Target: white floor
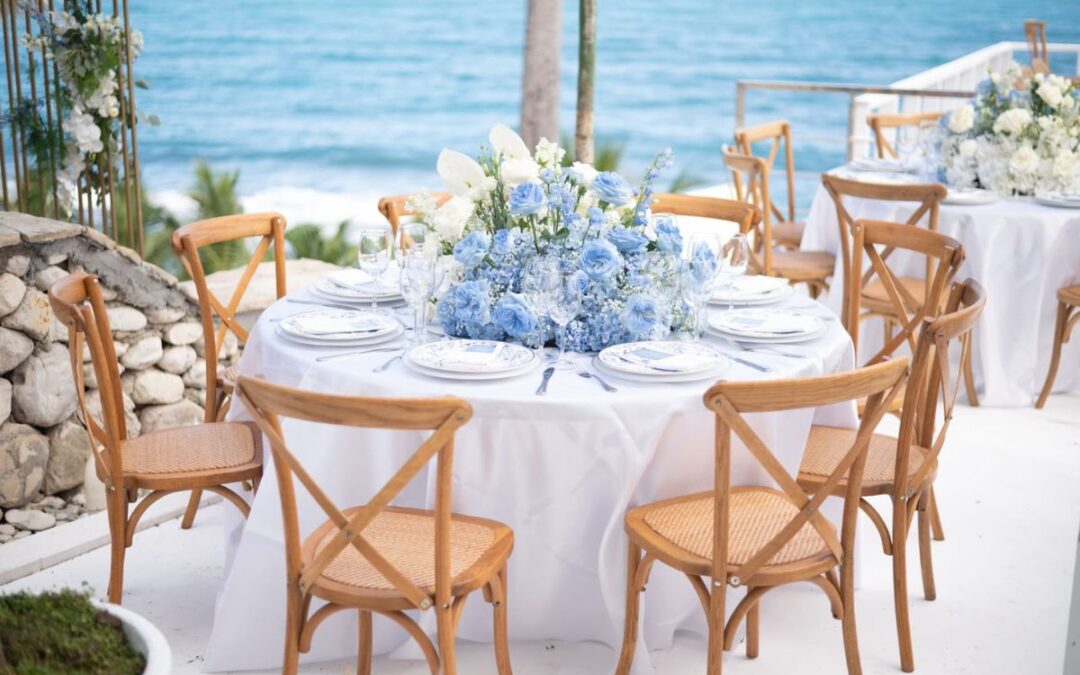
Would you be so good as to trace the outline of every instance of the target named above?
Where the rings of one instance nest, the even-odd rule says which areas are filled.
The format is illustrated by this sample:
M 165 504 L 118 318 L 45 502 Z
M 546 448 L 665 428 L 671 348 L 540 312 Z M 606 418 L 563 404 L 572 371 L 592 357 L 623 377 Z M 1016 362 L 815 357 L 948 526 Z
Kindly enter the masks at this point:
M 1056 396 L 1045 409 L 959 409 L 943 459 L 939 493 L 947 540 L 933 547 L 939 599 L 932 603 L 923 601 L 916 563 L 911 576 L 913 627 L 917 672 L 923 675 L 969 674 L 1061 675 L 1080 519 L 1080 396 Z M 192 532 L 180 532 L 174 520 L 139 534 L 128 558 L 124 605 L 151 619 L 164 631 L 172 647 L 176 674 L 201 672 L 201 654 L 211 628 L 215 591 L 222 573 L 222 542 L 216 506 L 205 509 Z M 754 663 L 747 660 L 739 647 L 725 658 L 725 672 L 771 674 L 806 673 L 828 675 L 845 672 L 839 623 L 832 620 L 821 592 L 809 587 L 778 590 L 763 601 L 761 655 Z M 864 581 L 856 599 L 862 662 L 865 673 L 899 673 L 888 559 L 879 551 L 859 559 Z M 515 642 L 511 649 L 517 675 L 611 673 L 615 653 L 603 644 Z M 1 587 L 0 592 L 87 584 L 103 590 L 107 579 L 107 549 L 100 549 Z M 674 649 L 654 654 L 657 674 L 704 673 L 704 641 L 696 635 L 681 635 Z M 462 675 L 496 673 L 490 645 L 462 643 L 458 654 Z M 397 675 L 427 673 L 421 663 L 377 659 L 374 672 Z M 333 663 L 304 668 L 305 673 L 352 673 L 352 663 Z

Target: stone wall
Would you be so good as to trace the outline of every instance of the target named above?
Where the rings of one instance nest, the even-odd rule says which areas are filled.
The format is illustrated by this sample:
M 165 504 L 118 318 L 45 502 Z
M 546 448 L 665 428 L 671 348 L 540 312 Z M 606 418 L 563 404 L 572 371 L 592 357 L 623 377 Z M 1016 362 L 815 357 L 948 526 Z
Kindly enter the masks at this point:
M 67 331 L 52 313 L 45 294 L 50 285 L 71 271 L 82 270 L 98 277 L 105 293 L 120 366 L 129 435 L 202 421 L 205 383 L 204 346 L 197 305 L 170 274 L 141 260 L 133 251 L 120 247 L 99 232 L 76 225 L 14 213 L 0 213 L 0 513 L 0 544 L 81 515 L 87 503 L 81 492 L 91 446 L 79 415 L 67 348 Z M 101 414 L 94 374 L 87 352 L 83 356 L 90 414 Z M 225 346 L 224 363 L 239 353 L 234 339 Z

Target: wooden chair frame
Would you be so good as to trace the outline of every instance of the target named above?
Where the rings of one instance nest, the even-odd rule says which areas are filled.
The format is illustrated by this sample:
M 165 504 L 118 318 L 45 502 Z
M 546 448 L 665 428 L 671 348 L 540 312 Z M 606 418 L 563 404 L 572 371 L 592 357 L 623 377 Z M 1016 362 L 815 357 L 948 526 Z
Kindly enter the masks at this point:
M 1069 341 L 1073 330 L 1080 321 L 1080 286 L 1073 286 L 1060 289 L 1058 293 L 1058 304 L 1051 359 L 1046 378 L 1039 396 L 1035 404 L 1035 409 L 1041 409 L 1051 393 L 1059 365 L 1063 344 Z
M 747 619 L 747 656 L 755 658 L 758 650 L 759 603 L 763 595 L 777 586 L 802 581 L 813 583 L 826 591 L 834 617 L 842 621 L 848 672 L 853 675 L 861 673 L 854 609 L 855 524 L 861 480 L 870 438 L 886 411 L 884 404 L 902 388 L 908 376 L 908 360 L 899 359 L 836 375 L 764 382 L 716 383 L 704 396 L 705 405 L 716 414 L 714 488 L 710 495 L 712 503 L 713 539 L 711 559 L 703 566 L 687 563 L 686 553 L 668 541 L 648 541 L 638 534 L 633 511 L 627 517 L 627 531 L 630 538 L 628 555 L 627 600 L 623 645 L 617 675 L 629 674 L 636 645 L 639 602 L 653 564 L 658 560 L 686 574 L 700 600 L 709 624 L 708 675 L 721 675 L 723 651 L 731 649 L 742 619 Z M 743 414 L 809 408 L 848 401 L 866 396 L 870 402 L 849 451 L 826 482 L 830 490 L 846 478 L 848 482 L 840 538 L 819 511 L 827 494 L 809 495 L 796 481 L 744 419 Z M 798 510 L 795 516 L 747 561 L 734 567 L 728 565 L 729 505 L 733 487 L 730 482 L 731 435 L 737 436 Z M 824 541 L 828 552 L 818 560 L 771 565 L 769 561 L 808 523 Z M 747 593 L 726 621 L 726 587 L 746 587 Z
M 378 203 L 378 210 L 390 224 L 391 232 L 394 237 L 398 236 L 402 218 L 417 215 L 407 208 L 407 202 L 418 193 L 383 196 Z M 429 193 L 435 200 L 437 205 L 441 206 L 451 199 L 452 195 L 447 192 L 431 192 Z M 402 248 L 406 247 L 408 242 L 402 241 Z
M 231 215 L 194 222 L 183 226 L 172 234 L 171 247 L 196 287 L 205 346 L 206 378 L 204 422 L 222 421 L 226 416 L 235 384 L 236 373 L 219 372 L 218 359 L 228 332 L 233 333 L 241 345 L 247 342 L 248 332 L 237 318 L 237 309 L 251 281 L 269 249 L 273 246 L 276 292 L 278 300 L 286 295 L 286 254 L 284 232 L 287 227 L 285 217 L 278 213 L 256 213 Z M 255 237 L 260 237 L 230 298 L 224 303 L 209 289 L 199 249 L 213 244 Z M 201 500 L 201 491 L 194 490 L 181 522 L 181 527 L 186 530 L 192 526 Z
M 192 490 L 208 490 L 220 495 L 237 507 L 245 517 L 250 513 L 247 503 L 225 485 L 244 480 L 257 483 L 262 473 L 260 438 L 254 437 L 255 452 L 252 462 L 230 468 L 154 473 L 151 478 L 136 476 L 124 470 L 123 445 L 128 439 L 119 370 L 104 298 L 96 278 L 79 271 L 60 279 L 49 290 L 50 304 L 59 321 L 69 330 L 68 350 L 79 408 L 87 430 L 96 472 L 105 487 L 111 551 L 108 596 L 110 602 L 121 604 L 125 551 L 131 546 L 139 521 L 148 508 L 163 497 L 174 492 Z M 85 394 L 83 354 L 84 344 L 89 351 L 101 402 L 101 425 L 88 411 Z M 139 502 L 139 489 L 149 489 L 149 493 Z M 131 504 L 137 504 L 129 516 L 128 508 Z
M 938 461 L 951 422 L 959 390 L 968 342 L 963 338 L 970 334 L 985 305 L 985 293 L 979 284 L 970 279 L 961 284 L 953 284 L 943 313 L 936 317 L 923 317 L 917 342 L 913 351 L 912 370 L 905 394 L 892 484 L 863 490 L 857 501 L 859 507 L 873 523 L 880 536 L 884 553 L 892 556 L 895 610 L 902 670 L 912 673 L 914 662 L 907 593 L 906 542 L 917 512 L 918 516 L 918 538 L 924 594 L 927 601 L 936 599 L 930 539 L 944 540 L 933 488 L 937 473 Z M 850 498 L 844 485 L 829 487 L 820 475 L 799 474 L 798 485 L 819 496 L 827 491 L 834 496 Z M 889 495 L 892 505 L 892 534 L 884 518 L 866 498 L 881 494 Z M 949 347 L 955 340 L 961 345 L 961 359 L 955 371 L 950 367 Z M 911 473 L 912 449 L 916 445 L 926 450 L 919 468 Z
M 747 202 L 711 197 L 669 193 L 657 193 L 650 210 L 654 213 L 664 213 L 724 221 L 733 223 L 738 227 L 738 231 L 749 238 L 753 237 L 761 220 L 761 210 L 756 206 Z M 751 262 L 761 270 L 763 264 L 758 252 L 751 246 Z
M 943 116 L 944 112 L 926 112 L 920 113 L 877 114 L 870 115 L 865 119 L 874 134 L 876 150 L 878 158 L 896 158 L 898 153 L 895 147 L 886 137 L 884 130 L 889 129 L 896 129 L 907 126 L 918 126 L 925 122 L 935 122 Z
M 775 243 L 772 232 L 772 213 L 774 209 L 764 207 L 772 204 L 768 184 L 768 169 L 764 159 L 750 155 L 739 154 L 730 148 L 724 148 L 724 162 L 731 172 L 737 199 L 755 206 L 762 215 L 758 225 L 753 226 L 754 236 L 753 249 L 761 258 L 760 267 L 765 275 L 772 276 L 772 260 Z
M 450 576 L 452 468 L 455 432 L 471 419 L 473 409 L 460 398 L 388 399 L 327 395 L 272 384 L 264 380 L 241 376 L 236 387 L 239 397 L 269 441 L 275 461 L 283 517 L 287 571 L 287 621 L 283 673 L 296 674 L 299 653 L 309 650 L 314 632 L 326 617 L 345 609 L 357 609 L 360 614 L 360 643 L 357 672 L 368 675 L 371 665 L 371 615 L 376 612 L 402 626 L 419 645 L 433 675 L 453 675 L 456 671 L 454 636 L 466 600 L 472 591 L 482 588 L 485 599 L 493 604 L 496 660 L 500 675 L 511 675 L 506 622 L 506 563 L 512 548 L 512 534 L 501 548 L 491 548 L 475 565 L 484 568 L 480 584 L 455 587 Z M 286 445 L 279 417 L 354 427 L 433 432 L 365 505 L 356 509 L 340 510 Z M 434 458 L 436 465 L 434 524 L 434 592 L 428 592 L 414 584 L 364 537 L 364 530 Z M 395 590 L 361 589 L 319 580 L 329 564 L 350 545 L 393 586 Z M 304 564 L 296 502 L 296 480 L 310 494 L 326 514 L 334 533 L 325 547 L 314 551 L 309 564 Z M 438 629 L 438 649 L 405 610 L 435 610 Z M 319 597 L 329 603 L 310 614 L 311 598 Z
M 781 221 L 791 222 L 795 220 L 794 161 L 791 140 L 791 124 L 784 119 L 755 126 L 737 129 L 735 133 L 736 144 L 742 154 L 753 156 L 753 144 L 764 141 L 772 141 L 768 153 L 764 159 L 766 174 L 771 173 L 779 153 L 783 150 L 786 174 L 788 207 L 786 215 L 774 201 L 770 200 L 767 208 Z

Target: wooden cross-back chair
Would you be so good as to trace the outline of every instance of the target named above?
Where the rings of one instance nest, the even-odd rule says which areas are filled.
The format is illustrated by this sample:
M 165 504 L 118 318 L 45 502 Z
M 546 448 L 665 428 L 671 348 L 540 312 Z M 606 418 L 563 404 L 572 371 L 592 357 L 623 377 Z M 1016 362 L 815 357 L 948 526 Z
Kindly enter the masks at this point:
M 1027 19 L 1024 24 L 1025 35 L 1031 64 L 1030 71 L 1034 73 L 1050 73 L 1046 32 L 1047 22 L 1033 19 Z
M 878 158 L 896 158 L 898 153 L 895 147 L 888 139 L 885 130 L 898 130 L 903 127 L 912 126 L 919 126 L 925 123 L 938 121 L 944 113 L 940 112 L 920 113 L 877 114 L 868 116 L 866 120 L 874 135 L 876 150 Z
M 173 232 L 171 247 L 195 285 L 199 306 L 205 346 L 206 376 L 204 418 L 205 422 L 222 421 L 226 416 L 238 373 L 237 365 L 219 369 L 218 360 L 228 333 L 232 333 L 241 345 L 247 342 L 248 331 L 237 319 L 237 309 L 251 281 L 269 249 L 273 246 L 276 294 L 279 299 L 286 295 L 286 255 L 284 235 L 286 220 L 280 213 L 257 213 L 225 216 L 190 223 Z M 258 237 L 257 243 L 230 298 L 224 302 L 209 289 L 199 250 L 204 246 Z M 201 492 L 197 490 L 192 493 L 180 526 L 186 530 L 192 526 L 201 498 Z
M 742 155 L 754 156 L 753 147 L 755 143 L 770 142 L 768 153 L 763 157 L 765 174 L 771 174 L 781 150 L 783 152 L 786 184 L 787 210 L 783 210 L 769 194 L 767 204 L 761 207 L 775 217 L 773 221 L 773 235 L 779 244 L 788 248 L 797 249 L 800 245 L 805 226 L 805 222 L 795 220 L 794 160 L 793 149 L 791 142 L 791 124 L 784 120 L 779 120 L 768 123 L 737 129 L 735 133 L 735 142 L 738 150 Z
M 397 237 L 401 224 L 401 218 L 417 215 L 407 207 L 407 202 L 417 194 L 413 193 L 382 197 L 378 203 L 378 209 L 390 225 L 393 237 Z M 449 192 L 429 192 L 430 196 L 434 199 L 436 204 L 440 206 L 447 202 L 452 196 Z M 401 241 L 402 248 L 407 248 L 409 242 Z
M 769 188 L 769 173 L 764 159 L 725 148 L 724 153 L 725 164 L 731 171 L 737 198 L 758 207 L 762 212 L 761 225 L 754 228 L 755 236 L 754 249 L 760 257 L 758 268 L 765 275 L 784 277 L 793 283 L 806 283 L 814 297 L 828 288 L 828 278 L 833 274 L 835 266 L 835 255 L 823 251 L 777 250 L 779 246 L 792 245 L 777 238 L 772 209 L 761 206 L 771 203 Z M 797 243 L 792 247 L 798 249 Z
M 927 600 L 936 599 L 930 544 L 931 530 L 935 539 L 942 540 L 944 536 L 937 510 L 934 486 L 939 458 L 952 417 L 960 385 L 963 358 L 953 367 L 949 359 L 949 347 L 959 342 L 962 356 L 967 340 L 985 305 L 985 295 L 980 285 L 970 279 L 961 284 L 954 284 L 942 314 L 936 317 L 924 317 L 913 356 L 911 377 L 908 382 L 898 438 L 875 433 L 870 443 L 858 504 L 878 530 L 885 554 L 893 557 L 894 598 L 902 669 L 910 673 L 914 667 L 907 594 L 906 541 L 916 513 L 918 517 L 918 536 L 924 593 Z M 852 430 L 814 425 L 811 431 L 798 476 L 799 485 L 815 494 L 829 493 L 835 496 L 849 498 L 849 486 L 844 480 L 829 487 L 826 483 L 856 435 Z M 887 495 L 892 501 L 892 535 L 885 520 L 866 498 Z
M 268 439 L 274 458 L 283 515 L 287 574 L 287 619 L 283 673 L 296 674 L 299 652 L 308 652 L 315 629 L 330 615 L 350 608 L 359 612 L 358 674 L 369 675 L 371 666 L 372 612 L 385 616 L 404 628 L 418 642 L 433 675 L 455 675 L 454 635 L 467 597 L 478 588 L 494 607 L 494 642 L 499 675 L 511 675 L 506 619 L 506 564 L 513 547 L 513 531 L 499 522 L 451 513 L 452 465 L 455 432 L 471 418 L 471 407 L 459 398 L 391 399 L 327 395 L 276 385 L 260 379 L 241 376 L 237 394 Z M 335 504 L 287 446 L 280 423 L 280 417 L 351 427 L 433 432 L 365 505 L 342 509 Z M 391 507 L 391 501 L 435 459 L 435 509 L 423 510 Z M 297 511 L 296 482 L 316 500 L 328 519 L 302 540 Z M 437 647 L 405 611 L 434 610 L 438 629 Z M 312 613 L 308 611 L 314 597 L 327 603 Z
M 88 431 L 96 472 L 105 486 L 111 551 L 108 596 L 110 602 L 121 603 L 126 548 L 131 546 L 139 520 L 148 508 L 164 496 L 177 491 L 208 490 L 223 496 L 247 516 L 248 506 L 227 484 L 249 481 L 257 483 L 262 473 L 261 439 L 250 425 L 239 423 L 212 423 L 191 427 L 157 430 L 135 438 L 128 438 L 119 369 L 102 292 L 95 278 L 82 272 L 63 277 L 49 289 L 49 302 L 57 318 L 68 328 L 68 344 L 75 389 L 81 414 Z M 100 424 L 88 411 L 84 385 L 83 345 L 88 348 L 96 379 L 101 410 Z M 140 502 L 139 490 L 150 491 Z
M 741 233 L 750 236 L 760 221 L 761 213 L 757 207 L 746 202 L 713 197 L 668 193 L 657 193 L 654 198 L 651 208 L 652 213 L 663 213 L 730 222 L 736 225 Z
M 1041 409 L 1044 405 L 1052 390 L 1060 361 L 1063 344 L 1069 341 L 1071 334 L 1077 323 L 1080 323 L 1080 284 L 1059 289 L 1057 294 L 1058 304 L 1051 359 L 1047 375 L 1043 387 L 1035 405 L 1036 409 Z
M 743 618 L 747 621 L 747 657 L 756 658 L 759 644 L 759 602 L 766 592 L 781 585 L 805 580 L 825 590 L 834 616 L 842 621 L 848 674 L 861 674 L 854 610 L 855 524 L 865 459 L 872 433 L 885 413 L 885 401 L 890 400 L 908 378 L 908 361 L 903 358 L 836 375 L 762 382 L 719 382 L 704 395 L 705 405 L 716 414 L 714 490 L 632 508 L 626 515 L 626 528 L 629 538 L 626 612 L 623 644 L 617 674 L 629 674 L 636 646 L 639 601 L 653 565 L 659 561 L 685 574 L 698 596 L 707 617 L 709 629 L 707 672 L 711 675 L 721 674 L 723 650 L 731 649 Z M 861 397 L 869 397 L 868 411 L 840 461 L 825 482 L 830 491 L 843 480 L 847 486 L 840 533 L 819 511 L 828 494 L 809 495 L 797 482 L 745 420 L 746 414 L 812 408 L 849 401 Z M 730 468 L 733 435 L 741 441 L 780 488 L 731 485 Z M 748 590 L 725 624 L 727 587 Z

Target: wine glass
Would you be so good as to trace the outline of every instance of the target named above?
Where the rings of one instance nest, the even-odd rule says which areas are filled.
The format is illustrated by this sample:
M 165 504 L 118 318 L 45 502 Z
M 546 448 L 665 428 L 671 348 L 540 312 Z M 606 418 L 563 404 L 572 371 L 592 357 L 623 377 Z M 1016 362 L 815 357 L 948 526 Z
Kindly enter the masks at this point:
M 557 261 L 553 258 L 539 256 L 531 259 L 526 263 L 522 272 L 521 283 L 521 290 L 537 318 L 547 316 L 549 312 L 550 300 L 557 285 L 559 277 L 559 270 Z M 543 339 L 537 345 L 538 350 L 543 350 Z
M 654 214 L 652 219 L 654 232 L 658 232 L 665 228 L 668 231 L 679 231 L 678 220 L 675 214 L 665 213 Z M 675 255 L 681 255 L 682 251 L 674 251 Z
M 357 255 L 360 268 L 372 278 L 371 311 L 376 312 L 378 307 L 377 302 L 379 290 L 383 285 L 381 278 L 389 265 L 393 240 L 390 232 L 385 229 L 363 229 L 359 234 L 358 251 Z
M 746 273 L 749 264 L 750 256 L 749 244 L 745 235 L 740 233 L 734 235 L 724 243 L 720 255 L 720 274 L 725 280 L 725 285 L 728 289 L 729 311 L 734 309 L 735 282 Z
M 412 250 L 418 251 L 422 250 L 427 239 L 428 230 L 426 224 L 419 222 L 410 222 L 402 225 L 400 231 L 400 236 L 401 240 L 400 244 L 402 253 Z
M 910 124 L 897 127 L 897 141 L 896 148 L 901 167 L 906 170 L 912 167 L 916 159 L 915 155 L 918 149 L 918 129 Z
M 576 272 L 556 271 L 553 285 L 548 294 L 547 303 L 548 317 L 559 327 L 556 341 L 559 351 L 557 365 L 563 365 L 565 361 L 566 343 L 568 338 L 566 328 L 577 317 L 581 309 L 582 295 L 579 277 Z
M 686 257 L 679 265 L 679 289 L 682 299 L 690 307 L 692 314 L 692 339 L 697 339 L 701 331 L 701 315 L 707 299 L 712 295 L 722 267 L 721 258 L 723 247 L 721 239 L 717 234 L 703 233 L 691 236 L 686 249 Z
M 416 253 L 403 255 L 402 259 L 399 280 L 402 296 L 413 310 L 414 318 L 413 334 L 411 342 L 419 345 L 425 341 L 427 330 L 427 309 L 431 296 L 435 289 L 437 277 L 437 261 Z

